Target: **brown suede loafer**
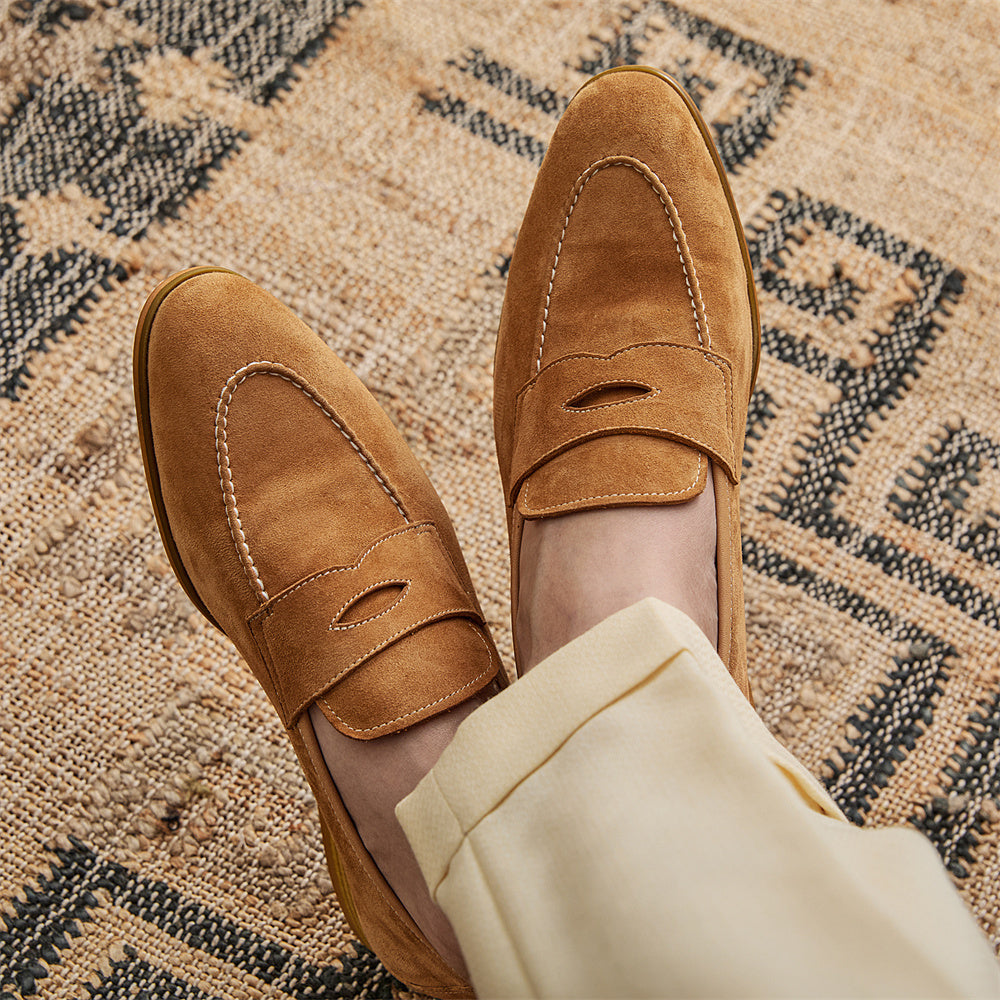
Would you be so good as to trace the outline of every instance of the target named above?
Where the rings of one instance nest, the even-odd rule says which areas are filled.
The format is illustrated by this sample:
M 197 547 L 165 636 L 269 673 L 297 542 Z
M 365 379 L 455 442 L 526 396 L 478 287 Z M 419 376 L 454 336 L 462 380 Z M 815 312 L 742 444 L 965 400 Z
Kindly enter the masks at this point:
M 683 503 L 706 488 L 708 463 L 712 464 L 717 514 L 718 650 L 738 685 L 748 697 L 739 507 L 739 486 L 747 407 L 759 360 L 760 334 L 751 267 L 739 217 L 719 158 L 704 121 L 681 86 L 657 70 L 625 66 L 594 77 L 574 97 L 556 129 L 539 172 L 510 265 L 495 362 L 494 422 L 510 532 L 514 620 L 518 595 L 520 538 L 525 520 L 602 507 Z
M 303 323 L 271 296 L 231 271 L 197 267 L 175 275 L 153 291 L 140 316 L 135 345 L 135 392 L 143 457 L 156 520 L 174 571 L 194 604 L 234 642 L 264 688 L 285 727 L 318 802 L 330 870 L 342 907 L 355 933 L 375 951 L 392 973 L 413 989 L 440 997 L 472 996 L 471 986 L 444 962 L 414 923 L 364 847 L 323 760 L 308 709 L 315 704 L 338 731 L 362 741 L 393 733 L 460 704 L 503 674 L 448 515 L 406 444 L 363 385 Z

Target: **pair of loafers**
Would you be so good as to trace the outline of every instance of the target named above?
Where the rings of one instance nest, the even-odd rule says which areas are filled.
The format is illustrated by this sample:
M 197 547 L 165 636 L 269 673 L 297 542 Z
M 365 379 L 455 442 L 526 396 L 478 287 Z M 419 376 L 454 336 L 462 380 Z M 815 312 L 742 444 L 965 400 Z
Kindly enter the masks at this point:
M 142 453 L 157 523 L 174 572 L 195 606 L 236 644 L 278 712 L 317 799 L 332 879 L 351 928 L 409 988 L 440 997 L 474 996 L 471 985 L 443 961 L 410 917 L 363 844 L 324 762 L 309 711 L 314 705 L 340 733 L 358 740 L 378 739 L 459 705 L 492 683 L 507 683 L 447 513 L 406 444 L 365 388 L 310 330 L 271 296 L 227 269 L 200 266 L 174 275 L 153 291 L 140 316 L 135 344 L 135 388 Z M 513 255 L 497 345 L 494 417 L 511 544 L 512 600 L 517 601 L 520 539 L 524 521 L 602 507 L 685 502 L 705 490 L 711 463 L 718 516 L 719 651 L 747 697 L 738 486 L 747 406 L 759 357 L 759 331 L 749 256 L 725 174 L 705 124 L 684 89 L 656 70 L 631 67 L 608 72 L 585 83 L 564 114 L 541 167 Z

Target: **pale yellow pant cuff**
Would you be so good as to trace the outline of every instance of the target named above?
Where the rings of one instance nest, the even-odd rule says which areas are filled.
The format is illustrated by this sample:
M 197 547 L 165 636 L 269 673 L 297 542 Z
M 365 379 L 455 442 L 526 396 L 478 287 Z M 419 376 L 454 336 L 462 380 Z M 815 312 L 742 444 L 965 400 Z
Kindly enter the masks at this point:
M 823 788 L 766 730 L 699 629 L 682 613 L 650 598 L 618 613 L 553 655 L 469 717 L 432 771 L 396 810 L 433 895 L 451 919 L 480 996 L 1000 996 L 1000 975 L 991 950 L 947 878 L 931 845 L 913 830 L 865 831 L 848 824 Z

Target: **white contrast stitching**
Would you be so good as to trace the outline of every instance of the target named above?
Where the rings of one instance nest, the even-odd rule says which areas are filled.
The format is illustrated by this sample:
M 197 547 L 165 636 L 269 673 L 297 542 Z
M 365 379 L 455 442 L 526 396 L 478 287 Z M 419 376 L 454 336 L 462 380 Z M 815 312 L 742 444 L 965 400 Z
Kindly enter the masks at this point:
M 603 158 L 588 165 L 576 180 L 574 197 L 567 211 L 558 243 L 546 294 L 539 348 L 536 364 L 536 372 L 540 371 L 554 280 L 569 222 L 584 187 L 599 171 L 614 166 L 626 166 L 640 174 L 648 183 L 665 209 L 681 264 L 693 312 L 699 345 L 711 347 L 711 339 L 693 260 L 689 276 L 688 264 L 681 246 L 681 240 L 690 255 L 679 214 L 666 186 L 651 167 L 641 160 L 621 155 L 616 155 Z M 702 319 L 705 327 L 705 341 L 702 337 Z M 657 182 L 663 190 L 662 195 L 656 186 Z M 692 277 L 695 286 L 692 290 Z M 697 290 L 697 303 L 695 296 Z
M 375 726 L 359 729 L 351 726 L 340 716 L 336 713 L 325 696 L 317 699 L 325 705 L 333 716 L 352 732 L 357 733 L 365 733 L 386 728 L 422 712 L 439 704 L 469 688 L 486 675 L 495 662 L 494 654 L 483 635 L 479 626 L 472 622 L 465 622 L 473 629 L 476 636 L 486 646 L 489 659 L 489 666 L 464 685 L 427 704 L 398 717 Z
M 396 530 L 384 536 L 369 546 L 351 566 L 335 567 L 319 572 L 300 581 L 276 597 L 270 604 L 267 610 L 269 614 L 282 600 L 291 596 L 299 589 L 312 583 L 313 581 L 334 573 L 345 572 L 359 568 L 366 557 L 380 545 L 401 534 L 412 531 L 417 535 L 431 533 L 435 530 L 432 525 L 419 523 L 415 525 L 411 525 Z M 264 608 L 254 614 L 254 618 L 260 617 Z
M 728 391 L 729 387 L 726 381 L 727 370 L 729 367 L 728 362 L 723 366 L 720 361 L 707 355 L 704 357 L 719 368 L 723 376 L 724 385 L 726 386 L 727 406 L 727 427 L 730 437 L 734 437 L 735 423 L 734 407 L 733 402 L 732 393 Z M 740 469 L 736 468 L 733 472 L 738 475 Z M 731 369 L 729 372 L 731 378 Z
M 218 470 L 230 532 L 245 572 L 265 604 L 269 598 L 254 562 L 241 524 L 230 465 L 227 434 L 229 406 L 237 388 L 246 380 L 257 374 L 273 375 L 293 385 L 315 404 L 337 428 L 375 477 L 404 520 L 410 521 L 393 493 L 355 441 L 320 398 L 313 392 L 304 379 L 291 369 L 277 362 L 255 361 L 238 369 L 227 381 L 219 397 L 216 410 L 216 445 Z M 241 542 L 237 542 L 233 529 L 234 519 Z
M 595 437 L 593 432 L 585 432 L 563 442 L 557 447 L 544 455 L 527 475 L 529 476 L 542 467 L 550 458 L 564 450 L 567 450 L 567 446 L 583 440 L 598 440 L 600 437 Z M 679 443 L 698 445 L 702 450 L 711 454 L 715 454 L 715 448 L 692 435 L 686 435 L 682 438 L 678 437 Z M 643 431 L 658 431 L 665 435 L 680 435 L 677 430 L 666 428 L 643 425 L 636 430 Z M 720 460 L 727 465 L 733 464 L 729 456 Z M 636 433 L 636 431 L 620 430 L 621 434 Z M 612 434 L 617 429 L 611 428 L 605 436 Z
M 705 359 L 710 360 L 717 367 L 731 370 L 731 364 L 723 358 L 707 354 L 705 349 L 688 345 L 657 341 L 650 341 L 627 346 L 614 351 L 608 355 L 600 355 L 584 352 L 565 355 L 546 365 L 544 371 L 549 372 L 561 365 L 582 360 L 589 360 L 601 363 L 614 360 L 627 353 L 648 348 L 665 348 L 671 351 L 680 350 L 692 352 Z M 523 398 L 539 386 L 539 373 L 523 385 L 515 397 L 515 406 L 519 406 Z
M 408 624 L 370 649 L 344 668 L 327 682 L 329 686 L 333 685 L 353 669 L 375 653 L 387 648 L 393 641 L 402 635 L 432 621 L 444 618 L 450 615 L 474 613 L 474 609 L 470 607 L 455 607 L 437 611 L 421 620 Z
M 605 358 L 585 354 L 567 355 L 547 365 L 545 371 L 549 371 L 562 364 L 585 358 L 592 358 L 599 361 L 610 360 L 628 352 L 649 347 L 666 347 L 694 352 L 717 368 L 723 380 L 723 386 L 727 399 L 727 425 L 728 436 L 732 439 L 732 410 L 731 387 L 725 375 L 731 366 L 723 359 L 707 355 L 704 351 L 693 346 L 651 343 L 633 345 L 615 352 Z M 584 432 L 562 442 L 558 447 L 550 450 L 522 478 L 528 477 L 561 450 L 576 442 L 593 438 L 593 432 Z M 525 399 L 539 384 L 537 376 L 520 390 L 515 402 L 516 415 Z M 700 446 L 702 450 L 715 454 L 714 448 L 692 435 L 686 435 L 682 442 Z M 657 426 L 643 425 L 637 430 L 648 431 L 658 431 L 666 435 L 678 435 L 678 431 Z M 729 455 L 719 460 L 728 466 L 733 466 L 734 475 L 738 473 L 733 457 Z M 612 494 L 602 498 L 610 498 L 614 496 L 639 496 L 645 494 Z M 601 496 L 586 499 L 602 499 Z M 621 433 L 631 433 L 625 429 Z
M 240 520 L 229 460 L 227 433 L 227 423 L 228 407 L 232 397 L 231 391 L 222 412 L 222 403 L 232 376 L 220 394 L 216 412 L 216 441 L 217 465 L 229 529 L 241 563 L 250 583 L 254 586 L 262 601 L 266 603 L 269 598 L 254 562 Z M 234 520 L 241 540 L 237 542 L 233 527 Z M 222 454 L 223 450 L 225 454 L 225 483 L 223 479 L 223 467 Z M 220 452 L 220 434 L 221 432 L 222 449 Z
M 528 499 L 528 491 L 531 481 L 526 482 L 521 494 L 525 509 L 535 513 L 552 511 L 573 506 L 579 503 L 606 499 L 650 497 L 668 497 L 683 494 L 695 486 L 701 474 L 702 455 L 698 452 L 698 466 L 694 477 L 689 485 L 678 490 L 665 492 L 627 493 L 619 493 L 577 498 L 571 501 L 535 509 L 530 507 Z

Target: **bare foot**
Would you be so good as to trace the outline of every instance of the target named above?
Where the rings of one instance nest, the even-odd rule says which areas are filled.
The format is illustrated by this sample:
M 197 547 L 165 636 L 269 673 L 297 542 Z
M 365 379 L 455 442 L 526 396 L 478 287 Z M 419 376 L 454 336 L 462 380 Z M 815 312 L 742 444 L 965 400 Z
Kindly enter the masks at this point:
M 395 807 L 417 784 L 430 769 L 453 737 L 461 721 L 485 700 L 488 695 L 481 695 L 448 712 L 423 721 L 401 732 L 366 741 L 359 741 L 338 732 L 314 704 L 309 711 L 328 769 L 368 851 L 412 918 L 444 960 L 458 973 L 467 977 L 467 970 L 449 920 L 431 898 L 412 851 L 394 812 Z
M 519 669 L 524 672 L 613 613 L 651 595 L 686 612 L 717 646 L 718 612 L 716 565 L 716 514 L 711 465 L 705 490 L 696 498 L 678 505 L 624 507 L 579 512 L 550 518 L 525 521 L 522 538 L 518 603 L 515 632 Z

